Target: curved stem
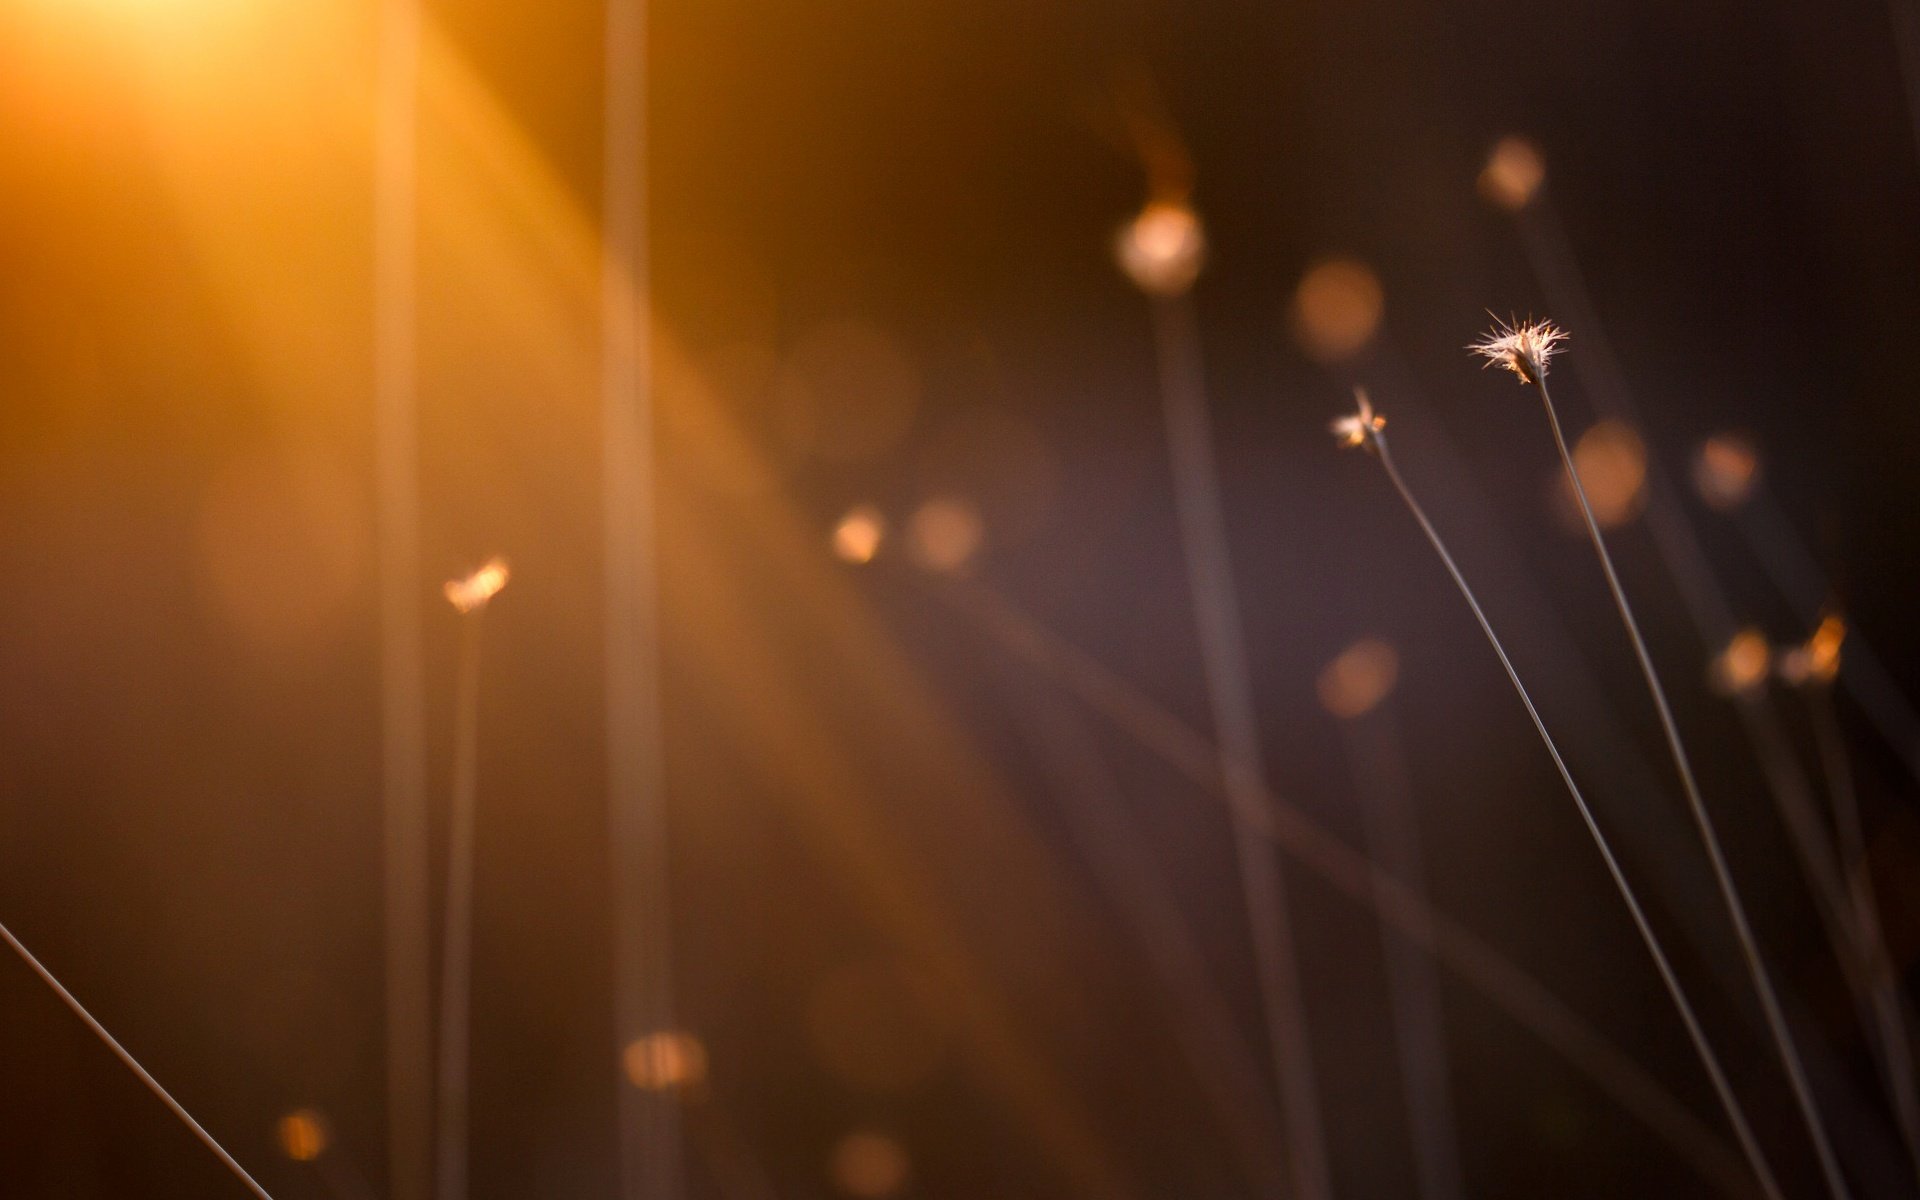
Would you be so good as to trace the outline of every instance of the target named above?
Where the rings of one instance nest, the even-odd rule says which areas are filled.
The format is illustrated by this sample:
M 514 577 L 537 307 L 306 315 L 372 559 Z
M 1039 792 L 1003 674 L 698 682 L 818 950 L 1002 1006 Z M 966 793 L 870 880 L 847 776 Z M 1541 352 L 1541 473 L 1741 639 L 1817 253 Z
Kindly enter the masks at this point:
M 1438 533 L 1395 467 L 1383 432 L 1373 432 L 1373 445 L 1388 477 L 1442 561 L 1494 651 L 1531 720 L 1593 840 L 1619 892 L 1673 1002 L 1739 1142 L 1768 1198 L 1783 1200 L 1779 1185 L 1762 1153 L 1695 1012 L 1629 881 L 1536 707 L 1478 601 Z
M 1716 832 L 1706 808 L 1663 687 L 1599 529 L 1543 378 L 1532 381 L 1541 399 L 1556 444 L 1617 609 L 1631 641 L 1638 665 L 1653 701 L 1695 823 L 1701 835 L 1716 883 L 1726 905 L 1767 1023 L 1814 1145 L 1829 1192 L 1844 1200 L 1850 1196 L 1829 1139 L 1819 1119 L 1805 1070 L 1790 1035 L 1776 992 L 1766 970 L 1742 901 L 1738 896 Z

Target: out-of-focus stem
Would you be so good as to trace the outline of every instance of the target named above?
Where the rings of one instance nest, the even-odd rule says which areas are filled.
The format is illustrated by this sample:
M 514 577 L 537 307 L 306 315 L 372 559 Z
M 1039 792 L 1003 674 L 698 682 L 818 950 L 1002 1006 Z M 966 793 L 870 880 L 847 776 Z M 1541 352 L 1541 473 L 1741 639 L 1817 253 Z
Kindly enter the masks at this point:
M 1155 298 L 1152 308 L 1161 389 L 1179 523 L 1211 711 L 1217 729 L 1221 776 L 1225 782 L 1246 916 L 1249 923 L 1262 1009 L 1278 1081 L 1297 1200 L 1331 1200 L 1331 1186 L 1308 1028 L 1284 883 L 1273 849 L 1253 831 L 1267 788 L 1230 562 L 1202 371 L 1199 334 L 1190 300 L 1183 295 Z
M 1879 1058 L 1903 1140 L 1914 1165 L 1920 1171 L 1920 1092 L 1916 1088 L 1911 1042 L 1879 918 L 1879 902 L 1873 879 L 1853 775 L 1830 685 L 1810 680 L 1805 691 L 1817 749 L 1827 781 L 1837 835 L 1838 867 L 1849 883 L 1854 911 L 1868 958 L 1866 973 L 1879 1045 Z

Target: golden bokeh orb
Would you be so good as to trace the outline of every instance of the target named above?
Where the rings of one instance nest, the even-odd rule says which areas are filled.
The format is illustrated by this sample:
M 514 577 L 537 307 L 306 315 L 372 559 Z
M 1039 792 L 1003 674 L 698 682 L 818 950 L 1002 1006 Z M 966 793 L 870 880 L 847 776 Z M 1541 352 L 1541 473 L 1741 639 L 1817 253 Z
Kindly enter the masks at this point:
M 622 1052 L 622 1063 L 627 1080 L 636 1088 L 649 1091 L 670 1091 L 687 1089 L 705 1083 L 708 1061 L 705 1045 L 696 1037 L 686 1031 L 670 1030 L 651 1033 L 631 1041 Z
M 832 537 L 834 555 L 845 562 L 859 564 L 871 562 L 878 554 L 886 534 L 885 517 L 872 505 L 861 505 L 847 511 L 835 526 Z
M 1518 212 L 1531 202 L 1545 178 L 1544 162 L 1537 147 L 1525 138 L 1511 136 L 1500 139 L 1492 149 L 1478 180 L 1479 193 L 1489 202 L 1508 212 Z
M 1710 672 L 1710 680 L 1715 690 L 1724 695 L 1733 696 L 1749 694 L 1764 684 L 1771 666 L 1771 649 L 1765 636 L 1758 629 L 1746 628 L 1735 634 L 1724 649 L 1715 657 Z
M 1121 269 L 1144 293 L 1157 296 L 1178 296 L 1191 288 L 1204 264 L 1206 250 L 1205 235 L 1197 214 L 1185 204 L 1169 201 L 1153 201 L 1117 235 L 1115 254 Z
M 911 1161 L 904 1147 L 891 1135 L 869 1130 L 860 1130 L 848 1134 L 838 1141 L 832 1151 L 830 1169 L 834 1184 L 846 1195 L 862 1200 L 885 1200 L 901 1193 L 911 1173 Z
M 1332 258 L 1313 265 L 1302 277 L 1296 289 L 1290 310 L 1291 326 L 1296 342 L 1308 356 L 1322 363 L 1342 362 L 1362 350 L 1375 336 L 1384 312 L 1384 289 L 1378 276 L 1367 264 L 1350 258 Z
M 1720 511 L 1732 511 L 1745 503 L 1759 483 L 1761 467 L 1758 451 L 1749 439 L 1740 434 L 1720 433 L 1707 438 L 1698 449 L 1693 466 L 1693 478 L 1697 492 L 1708 506 Z
M 325 1153 L 331 1141 L 330 1127 L 322 1114 L 312 1108 L 303 1108 L 287 1113 L 277 1121 L 275 1127 L 276 1142 L 289 1159 L 303 1163 L 314 1162 Z
M 1632 428 L 1618 421 L 1601 420 L 1580 436 L 1573 449 L 1574 462 L 1596 521 L 1604 528 L 1616 528 L 1634 519 L 1643 508 L 1647 468 L 1645 444 Z M 1584 529 L 1572 485 L 1563 472 L 1557 478 L 1560 510 L 1570 529 Z
M 980 551 L 985 535 L 984 525 L 976 508 L 966 500 L 951 496 L 929 499 L 916 510 L 910 519 L 909 542 L 914 560 L 927 569 L 942 572 L 954 572 L 964 569 Z
M 1353 643 L 1327 664 L 1318 677 L 1317 690 L 1322 705 L 1329 713 L 1344 719 L 1355 719 L 1371 711 L 1392 692 L 1397 680 L 1399 664 L 1397 652 L 1386 642 L 1371 637 Z

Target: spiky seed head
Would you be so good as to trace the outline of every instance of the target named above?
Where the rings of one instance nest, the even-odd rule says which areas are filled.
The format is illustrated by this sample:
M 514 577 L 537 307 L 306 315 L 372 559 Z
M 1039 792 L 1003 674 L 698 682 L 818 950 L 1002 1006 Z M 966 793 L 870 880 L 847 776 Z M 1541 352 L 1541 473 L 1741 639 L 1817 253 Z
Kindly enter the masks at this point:
M 1487 360 L 1485 365 L 1510 370 L 1525 384 L 1535 384 L 1546 377 L 1551 359 L 1569 335 L 1549 321 L 1502 322 L 1497 320 L 1495 328 L 1467 349 Z

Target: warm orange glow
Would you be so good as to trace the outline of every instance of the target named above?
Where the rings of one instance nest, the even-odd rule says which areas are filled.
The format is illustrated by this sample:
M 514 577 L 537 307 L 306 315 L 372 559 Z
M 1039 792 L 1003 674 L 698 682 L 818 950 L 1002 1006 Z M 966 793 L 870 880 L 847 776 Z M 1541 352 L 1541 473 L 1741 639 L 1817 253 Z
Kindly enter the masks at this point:
M 1759 481 L 1760 467 L 1758 452 L 1751 442 L 1742 435 L 1724 433 L 1711 436 L 1701 444 L 1695 460 L 1693 475 L 1696 488 L 1705 503 L 1719 511 L 1732 511 L 1746 501 Z
M 663 1031 L 646 1035 L 630 1043 L 623 1052 L 623 1067 L 629 1082 L 637 1088 L 654 1091 L 678 1090 L 697 1086 L 705 1081 L 707 1072 L 707 1054 L 704 1044 L 692 1034 L 682 1031 Z
M 832 541 L 834 552 L 841 560 L 852 563 L 866 563 L 872 561 L 881 546 L 885 533 L 885 519 L 874 507 L 861 505 L 845 514 L 835 528 Z
M 1317 361 L 1332 362 L 1346 359 L 1365 347 L 1377 331 L 1384 309 L 1384 292 L 1377 274 L 1365 264 L 1351 259 L 1331 259 L 1313 266 L 1302 278 L 1296 290 L 1291 310 L 1292 330 L 1302 350 Z
M 911 547 L 915 560 L 923 566 L 938 571 L 955 571 L 965 566 L 978 552 L 984 540 L 984 527 L 976 509 L 968 501 L 950 497 L 929 499 L 913 514 L 910 525 Z
M 197 532 L 203 595 L 213 609 L 255 648 L 286 652 L 323 645 L 329 625 L 347 614 L 368 563 L 367 524 L 354 481 L 341 465 L 313 453 L 286 448 L 236 460 L 216 474 L 202 494 Z
M 1753 691 L 1764 683 L 1770 668 L 1771 652 L 1766 638 L 1758 629 L 1748 628 L 1737 633 L 1714 660 L 1709 677 L 1716 690 L 1725 695 L 1739 695 Z
M 1143 291 L 1151 295 L 1170 296 L 1184 294 L 1196 280 L 1205 260 L 1205 238 L 1201 223 L 1191 208 L 1168 200 L 1150 202 L 1137 217 L 1122 230 L 1116 241 L 1116 256 L 1123 272 Z
M 1524 138 L 1510 136 L 1502 139 L 1493 148 L 1478 180 L 1479 191 L 1486 200 L 1509 212 L 1517 212 L 1530 203 L 1544 179 L 1544 163 L 1536 147 Z
M 901 966 L 884 960 L 851 964 L 828 975 L 813 987 L 807 1003 L 806 1021 L 811 1047 L 821 1064 L 848 1084 L 874 1094 L 900 1093 L 925 1082 L 938 1068 L 944 1055 L 947 1030 L 928 985 Z
M 1782 678 L 1791 684 L 1830 683 L 1837 677 L 1841 664 L 1841 649 L 1847 633 L 1845 621 L 1836 615 L 1827 615 L 1803 645 L 1782 652 L 1779 658 L 1779 670 Z
M 1643 504 L 1647 464 L 1644 444 L 1633 429 L 1619 422 L 1601 421 L 1585 432 L 1574 445 L 1573 458 L 1596 521 L 1606 529 L 1623 525 L 1639 514 Z M 1558 480 L 1561 508 L 1573 529 L 1581 526 L 1572 486 L 1563 473 Z
M 315 1161 L 327 1151 L 331 1138 L 328 1123 L 320 1113 L 312 1109 L 299 1109 L 282 1116 L 275 1125 L 276 1140 L 282 1151 L 292 1160 L 304 1163 Z
M 509 580 L 509 569 L 504 559 L 496 556 L 467 577 L 446 582 L 443 590 L 448 601 L 464 615 L 484 608 L 492 598 L 502 590 Z
M 1357 718 L 1372 710 L 1391 693 L 1397 680 L 1398 657 L 1391 645 L 1376 639 L 1361 639 L 1345 649 L 1323 669 L 1318 678 L 1317 689 L 1322 706 L 1335 716 L 1345 719 Z
M 845 1136 L 836 1145 L 832 1154 L 831 1171 L 835 1183 L 845 1194 L 865 1200 L 881 1200 L 899 1194 L 906 1184 L 911 1168 L 910 1160 L 904 1147 L 895 1139 L 885 1134 L 869 1131 L 856 1131 Z

